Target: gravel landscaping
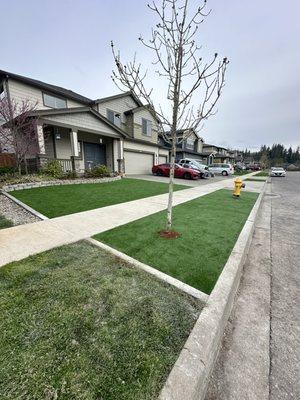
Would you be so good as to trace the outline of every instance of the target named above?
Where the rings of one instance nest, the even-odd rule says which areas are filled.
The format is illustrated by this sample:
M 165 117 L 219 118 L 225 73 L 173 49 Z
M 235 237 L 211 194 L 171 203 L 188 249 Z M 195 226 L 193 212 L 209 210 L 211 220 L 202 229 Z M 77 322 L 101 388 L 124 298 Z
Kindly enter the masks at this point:
M 1 194 L 0 195 L 0 215 L 2 215 L 7 219 L 11 221 L 13 225 L 20 225 L 39 221 L 41 220 L 35 216 L 24 209 L 18 205 L 13 201 L 5 196 Z

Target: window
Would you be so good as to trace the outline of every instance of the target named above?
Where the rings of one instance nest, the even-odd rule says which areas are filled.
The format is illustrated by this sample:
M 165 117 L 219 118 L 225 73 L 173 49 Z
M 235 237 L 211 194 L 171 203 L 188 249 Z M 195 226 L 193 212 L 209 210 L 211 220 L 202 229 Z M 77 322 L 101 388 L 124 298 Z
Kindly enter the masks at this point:
M 44 105 L 48 107 L 59 109 L 60 108 L 67 108 L 67 103 L 66 99 L 61 98 L 51 95 L 44 93 L 43 92 L 43 97 Z
M 4 87 L 4 85 L 2 82 L 0 85 L 0 100 L 4 99 L 4 98 L 6 94 Z
M 194 150 L 194 139 L 192 138 L 187 138 L 186 141 L 186 148 L 189 149 Z
M 152 132 L 152 122 L 146 119 L 142 118 L 142 134 L 147 136 L 151 136 Z
M 108 109 L 107 110 L 107 119 L 115 125 L 119 127 L 121 126 L 121 117 L 120 113 L 118 113 L 112 110 Z

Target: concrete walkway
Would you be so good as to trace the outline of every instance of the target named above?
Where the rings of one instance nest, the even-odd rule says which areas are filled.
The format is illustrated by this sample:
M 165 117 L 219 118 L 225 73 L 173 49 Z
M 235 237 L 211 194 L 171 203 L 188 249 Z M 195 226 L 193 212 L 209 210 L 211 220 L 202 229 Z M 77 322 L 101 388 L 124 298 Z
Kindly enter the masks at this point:
M 25 225 L 18 226 L 6 229 L 0 231 L 0 266 L 52 248 L 77 241 L 141 218 L 163 210 L 167 208 L 168 193 L 160 195 L 132 201 L 92 210 L 69 215 Z M 233 188 L 233 178 L 197 187 L 174 192 L 174 206 L 194 199 L 223 188 Z M 262 186 L 259 182 L 249 182 L 257 185 Z M 251 185 L 247 185 L 249 190 L 251 190 Z M 256 192 L 260 190 L 255 188 Z

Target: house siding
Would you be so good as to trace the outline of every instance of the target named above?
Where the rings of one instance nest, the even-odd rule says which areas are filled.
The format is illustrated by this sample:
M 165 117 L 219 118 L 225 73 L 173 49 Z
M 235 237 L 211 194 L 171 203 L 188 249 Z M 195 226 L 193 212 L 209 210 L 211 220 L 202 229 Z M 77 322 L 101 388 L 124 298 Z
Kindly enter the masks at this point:
M 105 134 L 110 135 L 114 137 L 120 137 L 121 135 L 117 133 L 114 129 L 87 112 L 85 113 L 78 113 L 55 115 L 49 115 L 44 118 L 48 122 L 65 124 L 80 130 L 91 130 L 99 132 L 99 134 Z
M 133 100 L 131 96 L 126 96 L 120 98 L 109 100 L 105 102 L 101 103 L 98 103 L 98 112 L 107 118 L 107 109 L 109 109 L 118 113 L 120 113 L 121 117 L 121 121 L 122 125 L 127 123 L 127 119 L 124 113 L 125 112 L 133 108 L 137 107 L 137 103 Z
M 153 143 L 157 144 L 158 140 L 158 133 L 157 128 L 158 130 L 157 122 L 153 117 L 151 113 L 146 109 L 142 109 L 140 110 L 135 112 L 134 115 L 134 138 L 144 140 Z M 143 118 L 151 121 L 152 123 L 152 128 L 151 137 L 143 134 L 142 131 L 142 120 Z
M 46 107 L 43 102 L 43 92 L 42 90 L 26 84 L 17 81 L 9 78 L 8 83 L 9 92 L 11 99 L 15 100 L 19 105 L 25 100 L 29 100 L 29 101 L 33 107 L 36 103 L 36 109 L 51 109 L 50 107 Z M 78 107 L 83 106 L 83 104 L 66 98 L 67 102 L 67 108 Z M 49 93 L 51 92 L 46 92 Z M 60 97 L 62 96 L 57 96 Z

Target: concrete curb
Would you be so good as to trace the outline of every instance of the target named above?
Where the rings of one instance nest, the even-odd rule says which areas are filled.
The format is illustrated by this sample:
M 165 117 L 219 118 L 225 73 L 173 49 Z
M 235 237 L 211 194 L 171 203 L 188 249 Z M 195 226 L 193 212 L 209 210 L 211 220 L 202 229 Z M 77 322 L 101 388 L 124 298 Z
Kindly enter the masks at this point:
M 159 279 L 173 286 L 187 294 L 199 300 L 204 303 L 206 303 L 209 297 L 208 295 L 168 275 L 129 256 L 103 243 L 89 237 L 86 241 L 114 255 L 124 261 L 129 263 L 135 267 L 149 273 Z
M 14 202 L 18 205 L 26 210 L 35 216 L 42 220 L 46 220 L 50 219 L 37 211 L 16 198 L 5 191 L 1 189 L 1 193 L 8 198 Z
M 224 330 L 232 309 L 235 297 L 239 284 L 242 273 L 243 267 L 251 242 L 256 219 L 260 208 L 266 187 L 265 183 L 263 188 L 244 226 L 219 278 L 187 341 L 167 379 L 158 400 L 203 400 L 205 396 L 208 383 L 221 343 Z

